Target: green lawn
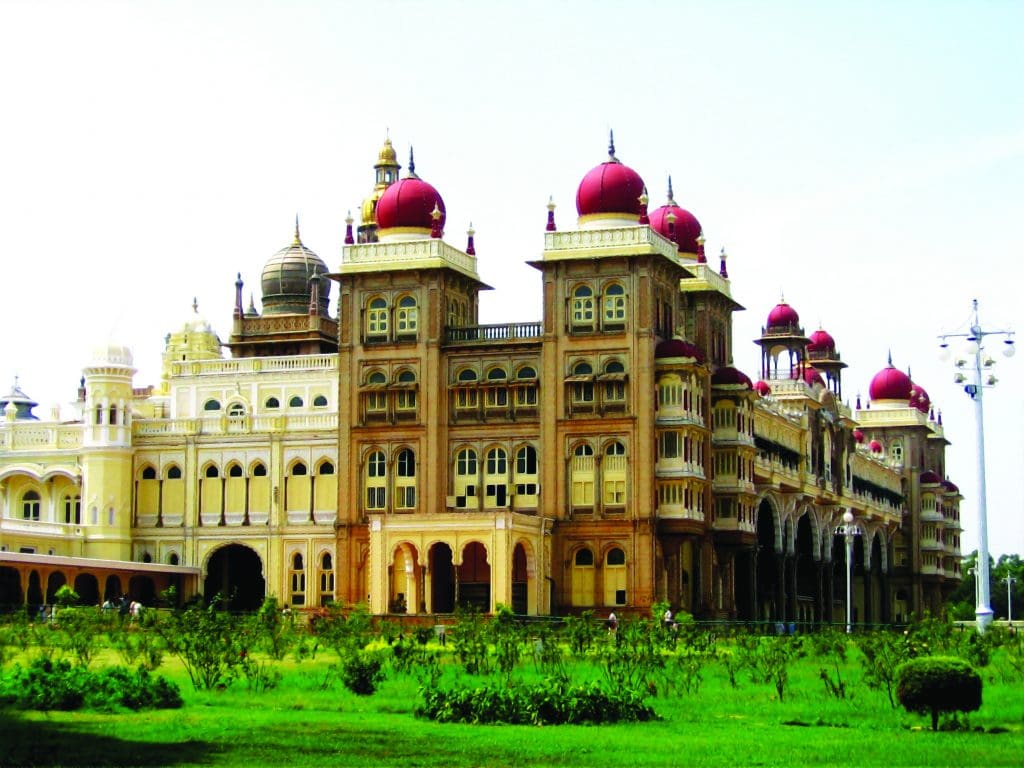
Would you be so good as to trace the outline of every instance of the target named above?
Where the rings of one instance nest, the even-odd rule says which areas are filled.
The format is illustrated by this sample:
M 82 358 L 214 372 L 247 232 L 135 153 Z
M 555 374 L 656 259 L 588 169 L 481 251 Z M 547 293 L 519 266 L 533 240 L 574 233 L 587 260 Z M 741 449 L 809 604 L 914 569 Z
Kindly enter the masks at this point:
M 277 688 L 265 694 L 249 694 L 242 680 L 223 691 L 195 692 L 178 662 L 168 658 L 159 672 L 179 682 L 186 702 L 182 709 L 131 713 L 0 713 L 0 765 L 250 765 L 441 766 L 693 766 L 710 765 L 1019 766 L 1024 764 L 1024 702 L 1020 682 L 1004 682 L 996 664 L 985 671 L 984 705 L 969 717 L 970 730 L 930 733 L 927 718 L 891 709 L 884 693 L 868 689 L 860 679 L 859 653 L 853 650 L 843 672 L 851 692 L 844 701 L 828 696 L 818 676 L 819 664 L 809 657 L 796 662 L 785 701 L 777 701 L 772 686 L 756 684 L 742 673 L 734 690 L 719 662 L 707 664 L 699 694 L 660 694 L 651 699 L 661 721 L 608 726 L 491 726 L 436 724 L 414 717 L 418 684 L 409 676 L 392 676 L 370 697 L 354 696 L 337 683 L 328 691 L 319 687 L 334 654 L 322 651 L 315 662 L 281 662 L 284 677 Z M 445 680 L 466 679 L 453 662 L 446 665 Z M 119 661 L 105 651 L 93 667 Z M 523 663 L 522 676 L 533 677 L 532 662 Z

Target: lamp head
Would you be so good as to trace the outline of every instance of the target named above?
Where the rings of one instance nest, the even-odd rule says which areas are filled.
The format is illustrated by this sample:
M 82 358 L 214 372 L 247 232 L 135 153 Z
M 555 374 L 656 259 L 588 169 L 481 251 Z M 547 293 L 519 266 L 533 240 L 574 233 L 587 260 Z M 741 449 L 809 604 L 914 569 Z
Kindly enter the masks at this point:
M 849 509 L 843 513 L 843 520 L 844 524 L 848 525 L 852 523 L 854 519 L 853 513 Z

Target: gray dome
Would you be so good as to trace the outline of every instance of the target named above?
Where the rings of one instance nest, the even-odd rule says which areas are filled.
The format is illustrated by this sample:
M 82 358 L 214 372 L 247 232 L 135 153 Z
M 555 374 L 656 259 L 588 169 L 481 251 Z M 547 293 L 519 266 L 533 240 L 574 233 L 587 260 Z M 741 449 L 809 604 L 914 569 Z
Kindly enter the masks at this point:
M 307 314 L 313 289 L 312 282 L 315 276 L 324 275 L 327 271 L 325 263 L 312 251 L 302 244 L 297 227 L 293 243 L 280 250 L 267 261 L 263 269 L 261 282 L 263 314 Z M 320 277 L 318 308 L 321 314 L 327 314 L 329 300 L 330 280 Z

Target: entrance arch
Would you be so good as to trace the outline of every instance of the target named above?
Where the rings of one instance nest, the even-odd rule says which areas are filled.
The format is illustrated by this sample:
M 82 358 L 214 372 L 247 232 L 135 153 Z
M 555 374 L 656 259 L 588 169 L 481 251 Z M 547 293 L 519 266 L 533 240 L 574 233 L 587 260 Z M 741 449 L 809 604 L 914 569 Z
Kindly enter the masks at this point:
M 8 608 L 21 607 L 23 603 L 20 575 L 17 569 L 5 566 L 0 568 L 0 610 Z
M 78 594 L 83 605 L 96 605 L 100 604 L 98 579 L 92 574 L 88 573 L 81 573 L 76 576 L 74 583 L 74 591 Z
M 768 500 L 763 500 L 758 508 L 757 525 L 757 585 L 758 619 L 764 621 L 780 620 L 782 616 L 782 604 L 781 593 L 782 579 L 780 573 L 781 556 L 776 549 L 776 543 L 781 540 L 779 531 L 776 530 L 776 517 Z
M 106 578 L 104 593 L 104 600 L 115 601 L 123 595 L 121 581 L 118 575 L 111 574 Z
M 522 543 L 517 543 L 514 549 L 512 561 L 512 580 L 511 584 L 512 608 L 513 613 L 521 615 L 529 614 L 529 578 L 528 563 L 526 551 Z
M 428 562 L 430 581 L 431 611 L 435 613 L 453 613 L 455 608 L 455 584 L 452 549 L 445 543 L 436 543 L 429 549 Z
M 266 589 L 262 562 L 258 554 L 249 547 L 239 544 L 230 544 L 216 550 L 210 557 L 207 566 L 207 574 L 204 584 L 204 595 L 208 604 L 219 594 L 227 599 L 227 605 L 231 610 L 244 611 L 253 611 L 258 609 L 264 600 Z
M 464 547 L 462 554 L 462 561 L 458 568 L 457 576 L 459 604 L 471 606 L 484 613 L 490 612 L 490 567 L 487 560 L 487 552 L 483 544 L 476 542 L 471 542 Z
M 55 602 L 56 594 L 59 589 L 67 583 L 67 579 L 63 573 L 59 571 L 55 571 L 49 575 L 47 582 L 46 601 L 49 605 Z

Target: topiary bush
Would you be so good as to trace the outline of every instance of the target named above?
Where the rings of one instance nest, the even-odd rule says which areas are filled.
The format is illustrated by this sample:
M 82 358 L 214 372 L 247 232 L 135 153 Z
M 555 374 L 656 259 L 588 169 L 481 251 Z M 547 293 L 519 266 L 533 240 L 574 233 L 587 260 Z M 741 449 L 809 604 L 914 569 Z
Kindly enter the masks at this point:
M 982 702 L 982 678 L 968 662 L 954 657 L 923 657 L 910 660 L 897 669 L 897 698 L 907 711 L 932 715 L 932 731 L 937 730 L 939 713 L 952 712 L 967 712 L 979 710 Z

